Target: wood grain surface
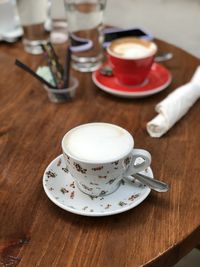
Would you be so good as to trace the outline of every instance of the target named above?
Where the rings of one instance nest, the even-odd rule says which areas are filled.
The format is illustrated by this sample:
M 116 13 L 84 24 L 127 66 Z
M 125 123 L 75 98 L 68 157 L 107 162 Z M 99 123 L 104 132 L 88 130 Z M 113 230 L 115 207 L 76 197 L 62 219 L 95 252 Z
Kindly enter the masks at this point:
M 152 139 L 146 132 L 145 124 L 155 116 L 154 106 L 177 87 L 189 81 L 195 69 L 199 65 L 200 61 L 182 50 L 164 42 L 157 41 L 160 50 L 173 52 L 174 58 L 164 64 L 171 72 L 173 76 L 173 81 L 169 88 L 158 94 L 144 99 L 123 99 L 112 96 L 101 91 L 92 83 L 91 74 L 74 73 L 80 82 L 77 95 L 73 101 L 63 104 L 54 104 L 49 102 L 47 95 L 41 84 L 25 73 L 14 65 L 15 58 L 22 60 L 34 69 L 44 61 L 42 57 L 26 54 L 20 42 L 12 45 L 0 44 L 0 221 L 0 266 L 40 267 L 66 267 L 70 266 L 91 267 L 106 267 L 171 266 L 187 253 L 200 242 L 200 162 L 199 158 L 200 144 L 200 105 L 199 101 L 194 105 L 186 116 L 181 120 L 165 135 L 159 139 Z M 42 187 L 42 178 L 44 170 L 51 160 L 61 153 L 61 139 L 66 132 L 73 127 L 83 123 L 99 121 L 113 123 L 123 127 L 132 133 L 135 139 L 135 146 L 149 150 L 153 156 L 152 169 L 156 177 L 169 183 L 171 188 L 169 192 L 164 194 L 152 192 L 142 204 L 127 212 L 110 217 L 92 218 L 72 214 L 55 206 L 46 196 Z M 63 47 L 58 47 L 58 52 L 63 56 Z

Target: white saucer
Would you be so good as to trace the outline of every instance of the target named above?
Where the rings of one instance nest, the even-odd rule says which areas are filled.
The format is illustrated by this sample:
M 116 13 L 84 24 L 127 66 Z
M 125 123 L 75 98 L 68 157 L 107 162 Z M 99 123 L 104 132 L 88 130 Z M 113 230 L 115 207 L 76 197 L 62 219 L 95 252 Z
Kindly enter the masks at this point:
M 43 186 L 46 193 L 50 200 L 59 207 L 72 213 L 87 216 L 106 216 L 121 213 L 125 211 L 129 210 L 135 207 L 145 200 L 149 194 L 151 190 L 137 181 L 129 182 L 131 181 L 124 180 L 117 191 L 109 195 L 102 197 L 92 197 L 85 194 L 80 191 L 77 187 L 69 172 L 65 167 L 64 159 L 62 155 L 60 155 L 49 164 L 44 173 L 43 178 Z M 143 173 L 153 178 L 153 173 L 150 167 Z

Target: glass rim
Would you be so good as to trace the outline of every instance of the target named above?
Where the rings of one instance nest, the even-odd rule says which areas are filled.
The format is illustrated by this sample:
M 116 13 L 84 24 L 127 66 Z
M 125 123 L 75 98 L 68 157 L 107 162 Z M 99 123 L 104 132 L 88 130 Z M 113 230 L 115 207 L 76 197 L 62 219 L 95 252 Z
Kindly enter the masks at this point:
M 123 159 L 124 158 L 129 155 L 134 147 L 135 142 L 134 139 L 134 138 L 127 130 L 120 126 L 112 123 L 104 122 L 88 122 L 90 123 L 86 123 L 78 125 L 66 132 L 61 141 L 62 152 L 66 154 L 74 160 L 83 164 L 89 164 L 93 165 L 100 164 L 109 164 L 112 162 Z M 111 158 L 113 159 L 99 160 L 92 160 L 82 159 L 76 156 L 69 152 L 69 150 L 65 147 L 64 142 L 64 141 L 69 135 L 71 133 L 77 129 L 80 128 L 84 127 L 91 124 L 96 125 L 105 124 L 113 126 L 119 128 L 123 129 L 128 135 L 131 141 L 131 144 L 128 150 L 121 155 L 120 157 L 118 156 Z
M 64 93 L 69 92 L 76 89 L 78 87 L 79 83 L 78 79 L 74 77 L 70 77 L 70 83 L 71 85 L 69 87 L 61 89 L 57 89 L 56 87 L 56 89 L 48 87 L 47 85 L 44 85 L 44 89 L 49 92 L 54 93 L 60 93 L 60 94 Z

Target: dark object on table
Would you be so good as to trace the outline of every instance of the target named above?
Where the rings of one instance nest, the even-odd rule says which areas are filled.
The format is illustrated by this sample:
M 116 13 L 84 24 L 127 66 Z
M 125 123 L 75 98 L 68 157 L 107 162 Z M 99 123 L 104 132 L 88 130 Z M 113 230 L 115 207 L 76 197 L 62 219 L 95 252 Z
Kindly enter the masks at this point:
M 47 81 L 37 74 L 31 69 L 26 65 L 20 61 L 16 59 L 15 64 L 22 69 L 30 74 L 35 78 L 47 86 L 52 88 L 56 89 L 56 87 L 49 83 Z
M 105 66 L 100 69 L 100 73 L 105 76 L 113 76 L 113 72 L 111 67 L 107 65 L 108 66 Z
M 153 35 L 145 30 L 144 29 L 136 28 L 125 29 L 115 28 L 106 28 L 104 31 L 104 40 L 103 47 L 106 48 L 110 43 L 112 41 L 119 38 L 128 37 L 135 37 L 144 39 L 148 40 L 152 40 L 153 39 Z
M 65 59 L 64 73 L 63 76 L 64 84 L 64 88 L 67 88 L 69 85 L 70 72 L 71 56 L 71 51 L 70 47 L 68 47 Z
M 47 43 L 42 45 L 41 46 L 44 52 L 45 57 L 47 60 L 51 73 L 57 88 L 63 88 L 64 86 L 63 75 L 64 71 L 62 66 L 59 62 L 58 56 L 57 55 L 51 43 Z

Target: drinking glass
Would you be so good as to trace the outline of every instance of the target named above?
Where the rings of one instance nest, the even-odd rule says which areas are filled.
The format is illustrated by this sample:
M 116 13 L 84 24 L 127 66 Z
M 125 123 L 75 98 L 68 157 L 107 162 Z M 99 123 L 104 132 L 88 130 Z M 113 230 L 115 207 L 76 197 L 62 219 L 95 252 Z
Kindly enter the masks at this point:
M 70 38 L 70 42 L 72 49 L 72 67 L 77 70 L 84 72 L 94 71 L 101 65 L 103 57 L 103 50 L 102 46 L 103 42 L 103 15 L 105 8 L 106 4 L 106 0 L 64 0 L 69 33 Z
M 64 7 L 64 3 L 63 0 L 48 0 L 51 1 L 50 13 L 51 27 L 51 31 L 50 38 L 52 43 L 56 43 L 59 44 L 64 43 L 67 41 L 68 37 L 68 31 L 67 24 Z
M 63 103 L 73 99 L 75 96 L 77 88 L 79 84 L 78 80 L 74 77 L 70 77 L 69 87 L 60 89 L 59 88 L 53 89 L 55 88 L 50 88 L 45 85 L 44 84 L 44 89 L 47 91 L 48 95 L 50 101 L 54 103 Z
M 48 10 L 50 7 L 51 2 L 48 0 L 17 0 L 17 6 L 20 19 L 24 32 L 23 41 L 24 47 L 26 52 L 33 54 L 39 54 L 43 53 L 42 49 L 40 45 L 44 44 L 48 41 L 49 37 L 49 32 L 45 29 L 44 24 L 47 18 Z

